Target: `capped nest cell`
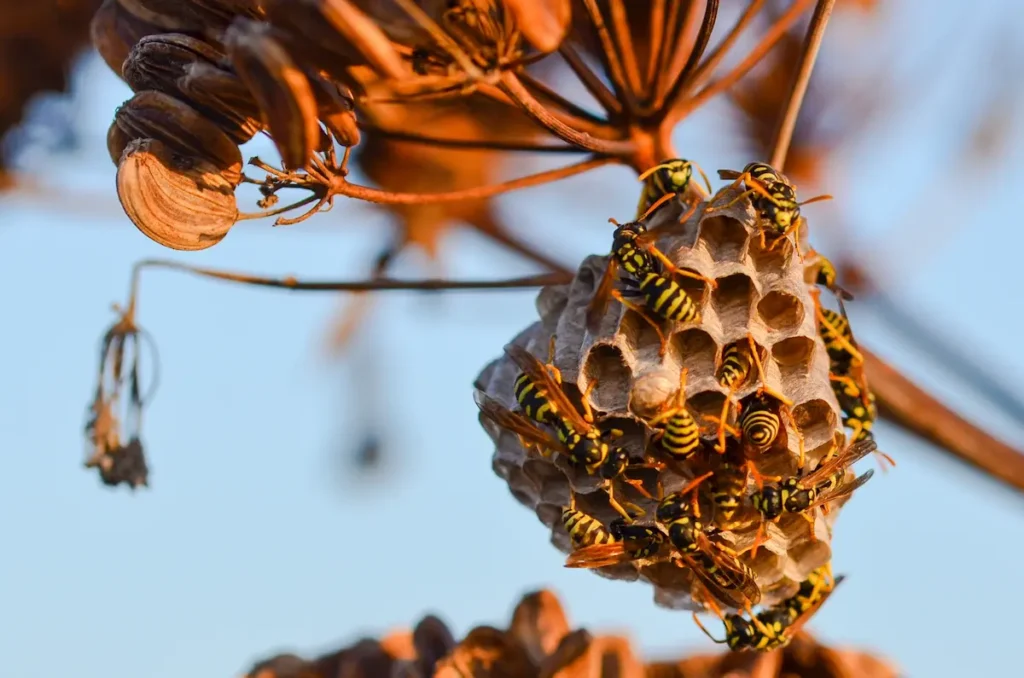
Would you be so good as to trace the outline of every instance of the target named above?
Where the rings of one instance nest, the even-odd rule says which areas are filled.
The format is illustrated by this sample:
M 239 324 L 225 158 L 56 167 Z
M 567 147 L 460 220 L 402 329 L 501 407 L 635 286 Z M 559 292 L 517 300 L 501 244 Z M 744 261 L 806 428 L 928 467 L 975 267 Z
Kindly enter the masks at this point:
M 760 474 L 789 477 L 797 472 L 801 438 L 809 471 L 830 451 L 845 445 L 840 410 L 829 381 L 829 357 L 817 331 L 813 291 L 805 279 L 806 221 L 798 230 L 799 251 L 792 235 L 762 248 L 750 200 L 743 199 L 727 209 L 706 213 L 708 203 L 701 203 L 682 228 L 660 239 L 656 246 L 676 265 L 716 281 L 715 287 L 693 278 L 674 278 L 699 305 L 700 319 L 687 323 L 662 325 L 668 343 L 663 356 L 657 331 L 638 313 L 613 300 L 593 333 L 587 328 L 587 310 L 607 264 L 608 256 L 591 256 L 584 260 L 571 283 L 543 289 L 536 300 L 540 319 L 511 341 L 547 363 L 551 338 L 555 337 L 553 363 L 561 372 L 563 389 L 575 404 L 586 395 L 599 427 L 620 429 L 624 435 L 616 441 L 637 464 L 658 455 L 650 451 L 655 430 L 647 423 L 664 405 L 675 401 L 681 370 L 686 369 L 685 405 L 700 425 L 704 442 L 700 463 L 716 464 L 711 447 L 719 428 L 710 418 L 721 414 L 729 392 L 715 379 L 725 348 L 752 340 L 763 367 L 764 384 L 754 371 L 737 388 L 731 401 L 746 402 L 763 386 L 793 403 L 776 442 L 753 460 Z M 577 508 L 608 525 L 619 515 L 610 507 L 602 478 L 571 466 L 559 455 L 544 455 L 524 447 L 518 436 L 482 415 L 482 424 L 496 445 L 492 466 L 520 502 L 530 508 L 551 531 L 553 544 L 567 554 L 572 548 L 560 515 L 574 493 Z M 752 478 L 747 481 L 743 511 L 753 519 L 715 537 L 741 555 L 740 559 L 751 568 L 766 606 L 791 595 L 807 574 L 831 560 L 831 529 L 843 499 L 829 504 L 829 511 L 810 511 L 814 525 L 802 515 L 784 514 L 777 523 L 766 523 L 767 539 L 754 558 L 750 553 L 760 521 L 749 500 L 757 488 Z M 694 581 L 691 571 L 661 555 L 596 569 L 597 574 L 615 579 L 644 580 L 653 585 L 656 604 L 673 609 L 704 609 L 693 597 Z M 514 412 L 517 408 L 513 385 L 521 370 L 506 354 L 486 367 L 476 381 L 475 388 Z M 641 469 L 635 474 L 652 493 L 659 480 L 665 494 L 676 492 L 705 469 L 685 463 L 658 469 Z M 646 511 L 639 523 L 651 525 L 658 503 L 620 482 L 614 492 Z M 679 220 L 685 206 L 676 198 L 655 212 L 644 224 L 651 230 Z M 713 523 L 714 509 L 705 491 L 701 491 L 699 505 L 705 524 Z M 735 423 L 735 411 L 726 418 Z

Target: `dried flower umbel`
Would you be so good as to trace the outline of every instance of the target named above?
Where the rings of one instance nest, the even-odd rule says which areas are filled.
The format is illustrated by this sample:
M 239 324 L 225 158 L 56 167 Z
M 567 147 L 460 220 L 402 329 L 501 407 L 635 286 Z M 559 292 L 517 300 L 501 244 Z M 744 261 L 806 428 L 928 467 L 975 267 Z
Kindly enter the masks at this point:
M 804 632 L 784 651 L 767 655 L 727 653 L 645 663 L 635 654 L 627 637 L 593 634 L 583 629 L 572 629 L 558 598 L 551 591 L 543 590 L 525 595 L 513 611 L 507 630 L 483 625 L 475 628 L 458 642 L 438 617 L 426 616 L 411 631 L 396 631 L 379 640 L 363 639 L 346 648 L 308 661 L 293 654 L 283 654 L 258 662 L 247 672 L 247 678 L 376 678 L 380 677 L 427 678 L 693 678 L 813 676 L 817 678 L 895 678 L 898 672 L 888 663 L 867 653 L 824 647 Z

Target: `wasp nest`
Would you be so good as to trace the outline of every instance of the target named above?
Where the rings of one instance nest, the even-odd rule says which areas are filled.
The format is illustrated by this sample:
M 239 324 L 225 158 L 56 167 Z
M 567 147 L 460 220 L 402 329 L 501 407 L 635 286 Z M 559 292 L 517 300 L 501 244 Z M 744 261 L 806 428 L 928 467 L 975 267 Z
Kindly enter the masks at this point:
M 536 302 L 541 319 L 512 340 L 546 362 L 553 335 L 555 366 L 561 371 L 565 392 L 578 404 L 585 393 L 599 425 L 625 432 L 618 442 L 638 465 L 655 454 L 645 454 L 655 431 L 645 422 L 676 397 L 682 370 L 686 369 L 685 404 L 700 424 L 706 448 L 717 435 L 717 426 L 706 419 L 726 413 L 734 424 L 736 414 L 724 407 L 728 394 L 715 377 L 726 347 L 753 343 L 763 364 L 765 384 L 753 372 L 735 392 L 731 402 L 742 402 L 763 386 L 792 402 L 776 442 L 755 459 L 760 474 L 786 477 L 796 473 L 802 440 L 807 468 L 813 468 L 829 451 L 845 442 L 839 407 L 829 382 L 829 357 L 817 331 L 814 295 L 805 280 L 806 222 L 799 228 L 799 250 L 791 236 L 762 247 L 753 209 L 745 198 L 728 208 L 707 213 L 703 202 L 680 230 L 661 239 L 657 246 L 673 263 L 717 282 L 714 287 L 696 279 L 676 277 L 700 308 L 699 320 L 666 328 L 667 350 L 660 356 L 661 341 L 650 323 L 636 312 L 613 302 L 596 334 L 587 329 L 586 312 L 607 264 L 607 256 L 587 257 L 570 284 L 543 289 Z M 616 517 L 600 477 L 570 466 L 558 455 L 546 457 L 525 448 L 518 437 L 482 416 L 482 423 L 497 447 L 493 457 L 494 471 L 508 482 L 511 492 L 552 531 L 552 543 L 567 554 L 572 548 L 560 516 L 574 495 L 577 508 L 607 524 Z M 801 515 L 784 514 L 778 523 L 767 523 L 767 542 L 751 557 L 759 521 L 755 513 L 744 527 L 720 534 L 751 568 L 765 604 L 773 604 L 793 593 L 798 583 L 831 559 L 830 536 L 839 501 L 826 513 L 816 510 L 813 525 Z M 693 599 L 694 582 L 689 570 L 656 553 L 656 557 L 607 566 L 595 571 L 613 579 L 649 581 L 654 587 L 656 604 L 675 609 L 702 609 Z M 505 355 L 485 368 L 475 383 L 476 388 L 511 409 L 517 408 L 512 386 L 520 369 Z M 706 469 L 675 464 L 661 471 L 646 470 L 645 487 L 654 488 L 659 480 L 665 493 L 675 492 Z M 679 220 L 684 203 L 676 199 L 653 214 L 645 225 L 651 230 Z M 647 523 L 658 505 L 622 484 L 629 501 L 645 510 Z M 702 493 L 701 510 L 713 510 Z M 757 490 L 751 478 L 746 495 Z
M 702 678 L 798 675 L 825 678 L 890 678 L 898 675 L 891 666 L 868 654 L 852 651 L 838 651 L 820 645 L 805 633 L 798 634 L 791 645 L 781 651 L 768 654 L 731 652 L 644 664 L 634 653 L 628 638 L 612 635 L 592 635 L 583 629 L 572 630 L 559 600 L 551 591 L 543 590 L 525 595 L 516 607 L 506 631 L 486 625 L 474 628 L 458 643 L 441 619 L 428 615 L 411 630 L 395 631 L 380 640 L 365 638 L 345 648 L 308 661 L 293 654 L 282 654 L 254 664 L 245 678 L 600 678 Z

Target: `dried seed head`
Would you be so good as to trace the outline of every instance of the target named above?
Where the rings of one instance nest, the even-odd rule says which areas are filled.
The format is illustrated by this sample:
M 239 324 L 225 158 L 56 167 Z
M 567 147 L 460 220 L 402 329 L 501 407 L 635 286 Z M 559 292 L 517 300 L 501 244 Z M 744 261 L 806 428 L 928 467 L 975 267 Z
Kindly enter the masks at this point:
M 144 91 L 138 93 L 115 112 L 115 122 L 130 139 L 157 139 L 180 154 L 202 158 L 232 176 L 239 177 L 241 170 L 241 154 L 236 144 L 214 124 L 188 105 L 166 94 L 154 91 Z
M 292 169 L 305 167 L 319 142 L 320 130 L 317 115 L 317 104 L 306 75 L 299 69 L 285 50 L 269 33 L 265 25 L 240 20 L 235 22 L 225 34 L 224 40 L 231 62 L 257 102 L 285 166 Z
M 318 76 L 310 76 L 310 83 L 317 101 L 319 118 L 338 143 L 344 146 L 354 146 L 359 143 L 361 136 L 356 119 L 353 100 L 349 91 L 334 82 Z
M 208 43 L 182 34 L 160 34 L 142 38 L 132 49 L 122 67 L 122 77 L 134 91 L 154 90 L 171 95 L 178 94 L 177 81 L 185 73 L 189 65 L 199 62 L 210 64 L 216 64 L 224 58 L 224 53 Z
M 526 39 L 542 52 L 551 52 L 558 48 L 568 31 L 571 17 L 571 6 L 569 0 L 503 0 L 504 5 L 513 17 Z
M 655 432 L 646 422 L 660 406 L 673 403 L 682 368 L 687 370 L 686 403 L 710 446 L 717 428 L 701 416 L 719 416 L 728 393 L 715 377 L 725 347 L 752 337 L 764 364 L 765 386 L 791 400 L 792 421 L 780 414 L 783 427 L 775 443 L 762 453 L 751 453 L 761 474 L 794 475 L 802 436 L 810 469 L 843 439 L 839 409 L 830 385 L 828 356 L 817 332 L 813 298 L 804 278 L 804 265 L 788 239 L 769 252 L 758 244 L 756 220 L 747 200 L 706 217 L 702 206 L 689 221 L 685 234 L 663 239 L 660 248 L 678 267 L 694 270 L 718 283 L 716 290 L 696 279 L 676 278 L 700 307 L 700 319 L 672 327 L 665 357 L 659 357 L 659 336 L 641 316 L 612 303 L 597 335 L 586 330 L 587 307 L 602 276 L 607 257 L 586 258 L 571 284 L 544 290 L 537 301 L 541 319 L 512 341 L 546 360 L 550 336 L 556 335 L 555 361 L 571 399 L 587 393 L 598 423 L 625 431 L 619 442 L 634 461 L 658 455 L 656 446 L 648 447 Z M 483 425 L 497 445 L 492 464 L 519 501 L 530 507 L 551 531 L 553 544 L 567 553 L 571 548 L 559 515 L 574 492 L 579 508 L 607 524 L 619 515 L 610 508 L 602 478 L 571 467 L 557 455 L 551 460 L 525 450 L 517 437 L 482 416 Z M 769 539 L 754 559 L 749 554 L 759 522 L 748 504 L 749 526 L 722 533 L 725 540 L 752 569 L 767 605 L 786 597 L 809 572 L 830 560 L 830 529 L 839 509 L 816 517 L 813 537 L 804 516 L 786 514 L 779 523 L 766 526 Z M 661 556 L 596 570 L 601 575 L 619 579 L 644 579 L 654 586 L 656 603 L 669 608 L 702 609 L 691 598 L 692 574 Z M 512 409 L 517 408 L 512 385 L 520 370 L 504 356 L 486 368 L 475 383 L 478 389 Z M 681 475 L 670 467 L 658 476 L 666 493 L 677 491 L 720 456 L 710 451 L 710 462 L 701 461 Z M 615 492 L 644 509 L 649 523 L 657 506 L 621 482 Z M 677 201 L 651 216 L 650 228 L 679 218 L 682 204 Z M 762 386 L 755 372 L 734 395 L 741 401 Z M 653 492 L 655 478 L 638 469 L 637 474 Z
M 150 139 L 137 139 L 128 144 L 120 161 L 117 174 L 117 190 L 123 209 L 139 230 L 158 243 L 175 250 L 199 250 L 211 247 L 223 239 L 237 219 L 238 215 L 234 191 L 237 181 L 227 179 L 224 172 L 202 158 L 178 153 L 161 141 Z
M 178 79 L 177 86 L 182 95 L 198 110 L 203 113 L 237 144 L 245 143 L 263 128 L 260 110 L 255 100 L 245 85 L 237 75 L 223 68 L 203 63 L 194 63 L 187 68 L 184 76 Z
M 133 45 L 145 36 L 167 32 L 164 27 L 144 20 L 128 11 L 116 0 L 105 0 L 93 16 L 90 26 L 90 36 L 92 43 L 111 70 L 121 77 L 123 64 L 130 52 Z
M 264 18 L 260 0 L 118 0 L 128 11 L 149 22 L 162 26 L 169 31 L 183 30 L 212 36 L 222 30 L 236 17 L 241 16 L 256 19 Z

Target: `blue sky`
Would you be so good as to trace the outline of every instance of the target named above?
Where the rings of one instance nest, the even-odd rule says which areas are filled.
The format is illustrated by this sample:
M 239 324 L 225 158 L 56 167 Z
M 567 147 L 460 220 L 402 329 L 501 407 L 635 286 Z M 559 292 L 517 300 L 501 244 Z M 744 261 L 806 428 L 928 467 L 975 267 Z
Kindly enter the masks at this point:
M 46 199 L 0 197 L 0 304 L 6 321 L 0 337 L 0 449 L 4 471 L 0 478 L 0 653 L 10 678 L 117 678 L 237 675 L 255 659 L 284 650 L 313 653 L 438 612 L 459 634 L 478 623 L 504 623 L 518 596 L 539 586 L 557 589 L 574 623 L 594 630 L 627 631 L 652 658 L 711 647 L 686 616 L 654 607 L 650 589 L 564 569 L 543 528 L 490 471 L 491 443 L 477 424 L 470 383 L 507 340 L 535 318 L 533 291 L 422 298 L 403 293 L 381 296 L 348 361 L 332 362 L 323 355 L 324 334 L 342 302 L 337 297 L 249 289 L 158 271 L 143 275 L 140 320 L 161 347 L 162 383 L 144 422 L 152 488 L 135 493 L 105 488 L 85 469 L 81 426 L 93 383 L 99 337 L 112 318 L 110 302 L 123 302 L 132 261 L 155 255 L 275 275 L 358 278 L 389 232 L 388 218 L 361 205 L 338 205 L 332 213 L 287 230 L 247 221 L 212 251 L 188 255 L 172 254 L 140 236 L 118 210 L 103 142 L 108 118 L 127 90 L 95 62 L 80 72 L 82 148 L 46 182 L 62 189 Z M 1022 599 L 1013 564 L 1024 560 L 1024 513 L 1019 499 L 889 426 L 878 427 L 879 443 L 900 462 L 896 471 L 875 477 L 842 512 L 835 538 L 835 568 L 850 578 L 810 625 L 826 641 L 870 647 L 896 660 L 912 676 L 986 675 L 1018 664 L 1018 649 L 994 629 L 1016 628 Z M 886 243 L 911 229 L 927 235 L 928 225 L 906 214 L 897 186 L 917 195 L 931 163 L 947 161 L 964 121 L 942 111 L 942 98 L 958 95 L 952 75 L 937 80 L 936 100 L 901 112 L 842 159 L 859 167 L 836 200 L 879 263 L 889 263 L 899 298 L 991 364 L 1009 383 L 1024 377 L 1017 339 L 1024 330 L 1021 314 L 1011 311 L 1023 238 L 1014 176 L 963 177 L 963 198 L 945 193 L 950 209 L 926 213 L 939 232 L 952 217 L 967 222 L 929 247 L 928 256 L 907 266 L 907 250 L 886 250 Z M 607 216 L 630 214 L 636 186 L 625 170 L 613 169 L 502 201 L 520 233 L 538 242 L 554 227 L 567 236 L 559 252 L 569 261 L 607 246 Z M 1022 432 L 881 326 L 868 304 L 851 305 L 860 338 L 1007 440 L 1024 440 Z M 515 276 L 530 270 L 475 235 L 458 231 L 444 242 L 445 267 L 454 278 Z M 358 422 L 365 398 L 376 398 L 390 416 L 384 440 L 389 467 L 383 475 L 359 475 L 339 460 L 364 432 Z M 710 168 L 742 165 L 744 158 L 714 150 L 699 136 L 700 121 L 680 131 L 679 144 Z M 1020 129 L 1007 144 L 1007 164 L 1024 160 Z M 417 275 L 421 263 L 412 255 L 398 265 L 400 274 Z M 811 224 L 831 213 L 817 206 L 807 209 Z M 368 393 L 358 383 L 375 376 L 381 384 Z

